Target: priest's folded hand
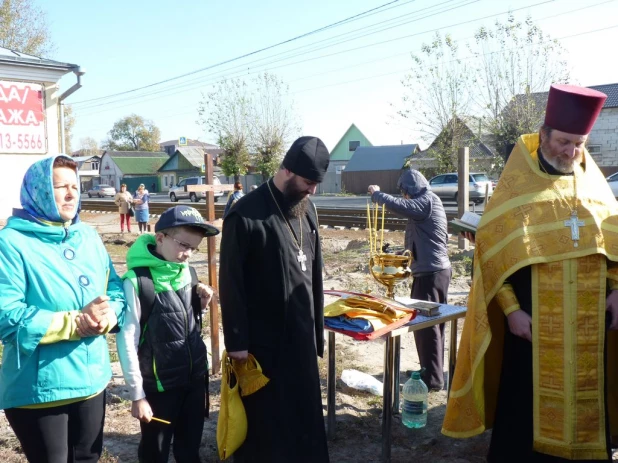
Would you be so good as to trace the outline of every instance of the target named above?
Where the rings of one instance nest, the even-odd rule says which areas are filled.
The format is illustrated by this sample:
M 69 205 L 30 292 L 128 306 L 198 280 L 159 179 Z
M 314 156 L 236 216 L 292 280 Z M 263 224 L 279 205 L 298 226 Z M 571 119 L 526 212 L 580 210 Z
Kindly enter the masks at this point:
M 609 330 L 618 330 L 618 290 L 613 290 L 608 294 L 606 301 L 606 311 L 608 312 L 606 315 L 610 320 Z
M 518 309 L 509 314 L 507 317 L 508 322 L 511 333 L 517 336 L 532 342 L 531 333 L 531 318 L 529 314 L 520 309 Z
M 243 361 L 247 360 L 248 356 L 248 350 L 245 350 L 241 351 L 227 352 L 228 356 L 234 360 Z

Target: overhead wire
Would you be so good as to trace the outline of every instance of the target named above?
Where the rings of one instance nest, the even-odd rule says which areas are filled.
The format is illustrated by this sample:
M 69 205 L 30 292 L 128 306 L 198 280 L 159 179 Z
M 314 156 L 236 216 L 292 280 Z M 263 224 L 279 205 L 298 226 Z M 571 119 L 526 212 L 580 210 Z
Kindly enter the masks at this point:
M 93 100 L 85 100 L 72 104 L 77 105 L 77 109 L 83 110 L 119 102 L 123 103 L 130 99 L 139 99 L 151 95 L 158 94 L 192 85 L 194 83 L 199 83 L 197 87 L 202 86 L 204 81 L 212 81 L 213 76 L 218 76 L 215 78 L 225 80 L 228 76 L 224 77 L 218 74 L 225 74 L 232 70 L 240 68 L 242 70 L 233 74 L 243 74 L 246 67 L 251 64 L 278 56 L 285 53 L 289 53 L 290 50 L 259 59 L 252 62 L 240 64 L 228 69 L 213 73 L 206 76 L 202 76 L 183 82 L 174 84 L 164 88 L 117 100 L 99 103 L 91 103 L 90 105 L 80 106 L 78 105 Z M 288 59 L 325 48 L 343 43 L 353 39 L 348 39 L 343 41 L 320 48 L 316 50 L 311 50 L 301 53 L 297 53 L 292 56 L 269 62 L 264 64 L 263 67 L 280 61 L 284 59 Z M 451 10 L 442 10 L 427 16 L 411 20 L 391 27 L 397 27 L 430 17 Z M 329 40 L 333 40 L 333 37 L 321 41 L 299 47 L 296 50 Z M 363 29 L 358 29 L 334 37 L 338 37 L 356 32 Z M 402 15 L 379 23 L 401 19 Z M 454 1 L 455 0 L 449 0 L 438 5 L 435 5 L 429 8 L 435 8 L 437 6 Z M 402 16 L 406 16 L 417 13 L 428 8 L 425 8 Z M 464 2 L 473 3 L 481 0 L 463 0 Z M 366 33 L 355 38 L 362 38 L 372 34 Z M 379 32 L 390 29 L 389 27 L 376 32 Z
M 77 104 L 104 99 L 116 96 L 123 95 L 185 77 L 245 58 L 262 52 L 303 38 L 355 20 L 363 16 L 392 4 L 399 2 L 401 0 L 393 0 L 384 4 L 349 17 L 303 34 L 263 48 L 211 65 L 173 77 L 166 79 L 140 87 L 113 94 L 85 100 L 78 101 L 72 104 Z M 416 1 L 410 0 L 404 4 Z
M 368 80 L 374 79 L 403 72 L 409 70 L 409 66 L 405 69 L 400 69 L 386 73 L 340 82 L 300 90 L 290 93 L 296 94 L 314 90 L 353 83 Z M 610 0 L 598 3 L 544 17 L 539 19 L 539 21 L 573 13 L 584 9 L 591 8 L 616 1 L 617 0 Z M 618 25 L 615 25 L 567 35 L 560 37 L 554 40 L 562 40 L 616 28 Z M 439 30 L 450 27 L 454 27 L 458 25 L 469 23 L 470 21 L 465 22 L 443 27 L 429 31 L 424 31 L 423 33 L 433 32 Z M 481 18 L 477 18 L 476 21 L 504 14 L 509 12 L 503 12 L 494 15 L 486 16 Z M 549 2 L 541 2 L 521 8 L 529 8 Z M 179 113 L 176 115 L 193 114 L 195 110 L 187 112 Z M 405 52 L 386 57 L 390 58 L 409 53 Z M 322 73 L 315 74 L 315 76 L 336 71 L 336 69 Z M 467 60 L 475 57 L 470 56 L 461 58 Z M 365 63 L 369 63 L 382 60 L 382 58 L 378 60 L 372 60 Z M 107 109 L 98 111 L 91 114 L 107 111 Z M 110 111 L 118 108 L 109 108 Z M 188 107 L 195 105 L 185 105 Z M 301 80 L 304 78 L 300 78 L 296 80 Z M 517 10 L 509 10 L 512 12 Z M 171 115 L 166 116 L 171 118 Z M 372 44 L 366 46 L 372 46 Z

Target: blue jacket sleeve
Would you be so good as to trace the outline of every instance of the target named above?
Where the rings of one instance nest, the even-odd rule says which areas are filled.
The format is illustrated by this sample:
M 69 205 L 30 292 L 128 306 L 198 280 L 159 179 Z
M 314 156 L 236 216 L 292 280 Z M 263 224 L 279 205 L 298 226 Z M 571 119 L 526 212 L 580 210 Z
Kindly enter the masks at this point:
M 4 241 L 0 247 L 0 339 L 4 343 L 17 343 L 21 353 L 28 356 L 32 354 L 47 331 L 56 311 L 26 304 L 26 290 L 27 278 L 25 272 L 25 267 L 21 255 Z
M 430 216 L 431 210 L 431 200 L 425 195 L 415 198 L 397 198 L 380 191 L 377 191 L 372 194 L 372 201 L 376 202 L 380 205 L 385 205 L 387 209 L 408 218 L 415 220 L 423 220 Z

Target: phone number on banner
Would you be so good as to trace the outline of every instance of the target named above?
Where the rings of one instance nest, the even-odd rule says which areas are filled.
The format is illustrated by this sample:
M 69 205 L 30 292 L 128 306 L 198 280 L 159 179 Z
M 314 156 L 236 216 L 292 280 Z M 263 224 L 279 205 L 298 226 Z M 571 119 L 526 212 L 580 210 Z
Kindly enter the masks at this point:
M 45 137 L 40 134 L 17 133 L 11 132 L 4 132 L 0 131 L 0 152 L 7 153 L 46 153 L 46 142 Z

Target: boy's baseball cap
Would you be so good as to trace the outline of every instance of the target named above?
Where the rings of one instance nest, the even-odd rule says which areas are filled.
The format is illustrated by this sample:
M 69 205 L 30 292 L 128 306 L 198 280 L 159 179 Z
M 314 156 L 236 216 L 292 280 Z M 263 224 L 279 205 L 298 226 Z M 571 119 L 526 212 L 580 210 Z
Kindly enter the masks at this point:
M 163 212 L 155 225 L 155 232 L 157 232 L 174 227 L 185 226 L 200 228 L 204 233 L 205 236 L 214 236 L 219 234 L 219 230 L 215 227 L 205 222 L 198 210 L 189 206 L 179 205 L 170 208 Z

